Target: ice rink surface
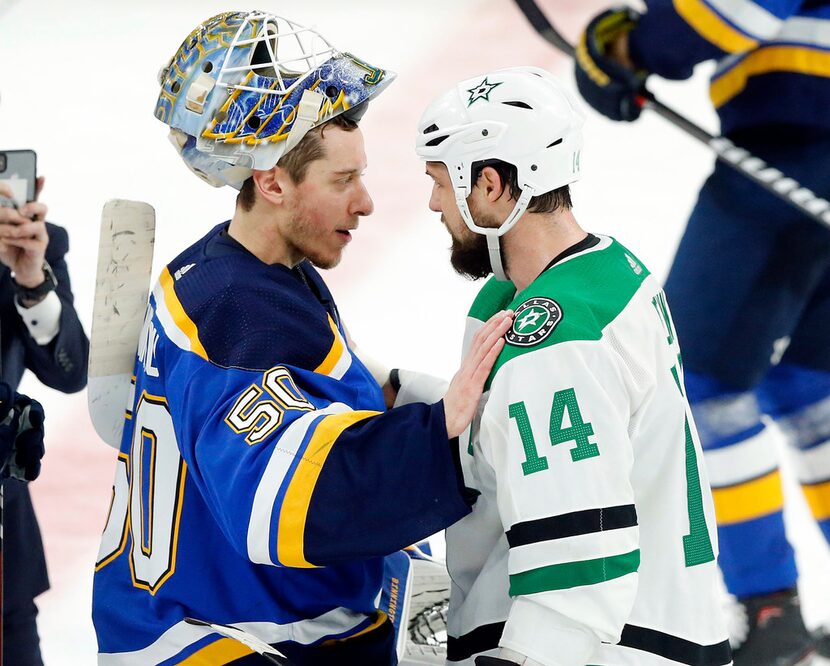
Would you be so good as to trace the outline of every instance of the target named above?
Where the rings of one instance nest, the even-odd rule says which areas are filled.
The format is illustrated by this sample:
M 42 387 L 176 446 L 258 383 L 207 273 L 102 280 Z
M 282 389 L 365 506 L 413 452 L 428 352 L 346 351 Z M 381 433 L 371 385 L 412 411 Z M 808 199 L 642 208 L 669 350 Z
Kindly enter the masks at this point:
M 0 150 L 34 148 L 47 183 L 41 198 L 50 206 L 49 219 L 69 229 L 69 263 L 77 305 L 86 329 L 90 330 L 100 212 L 106 199 L 123 198 L 150 201 L 158 212 L 154 275 L 181 250 L 233 212 L 234 190 L 213 190 L 190 174 L 166 139 L 166 128 L 153 117 L 158 72 L 196 23 L 223 10 L 253 8 L 207 0 L 125 2 L 121 0 L 0 0 Z M 427 210 L 429 183 L 413 150 L 416 123 L 427 102 L 455 82 L 499 67 L 529 64 L 550 69 L 572 85 L 571 63 L 536 35 L 510 0 L 420 0 L 410 3 L 375 0 L 285 0 L 256 6 L 315 27 L 335 45 L 375 65 L 398 72 L 398 79 L 370 108 L 362 123 L 369 163 L 366 181 L 376 205 L 374 216 L 364 219 L 341 265 L 326 276 L 345 321 L 358 344 L 388 364 L 450 377 L 458 362 L 464 315 L 478 286 L 454 275 L 447 263 L 449 240 L 436 215 Z M 92 572 L 110 498 L 116 453 L 97 438 L 87 417 L 85 392 L 67 397 L 44 388 L 28 375 L 21 389 L 41 399 L 47 410 L 47 453 L 41 478 L 32 485 L 47 552 L 53 588 L 39 599 L 43 652 L 47 666 L 76 666 L 95 663 L 95 641 L 90 618 Z M 582 181 L 573 188 L 576 218 L 590 231 L 613 235 L 633 250 L 659 278 L 664 279 L 697 190 L 713 165 L 709 152 L 658 117 L 647 116 L 633 126 L 621 126 L 588 112 Z M 830 553 L 808 514 L 797 487 L 790 484 L 786 517 L 799 557 L 804 611 L 811 626 L 830 619 Z M 708 105 L 706 65 L 684 84 L 653 81 L 652 90 L 665 102 L 716 132 L 716 118 Z M 604 3 L 593 0 L 542 0 L 543 7 L 570 40 Z

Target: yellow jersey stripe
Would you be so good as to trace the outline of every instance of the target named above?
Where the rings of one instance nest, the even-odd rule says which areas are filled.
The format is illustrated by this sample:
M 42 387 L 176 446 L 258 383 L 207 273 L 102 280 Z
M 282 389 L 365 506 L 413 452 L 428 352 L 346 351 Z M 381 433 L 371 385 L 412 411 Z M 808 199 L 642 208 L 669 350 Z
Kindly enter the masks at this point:
M 782 510 L 783 506 L 783 495 L 779 470 L 775 470 L 769 474 L 748 482 L 729 487 L 716 489 L 712 491 L 715 506 L 716 517 L 718 525 L 726 525 L 749 521 Z
M 830 52 L 807 47 L 793 46 L 767 46 L 750 54 L 727 72 L 713 80 L 710 90 L 710 95 L 715 107 L 720 107 L 744 90 L 749 77 L 772 72 L 791 72 L 815 76 L 830 77 Z
M 239 642 L 229 638 L 222 638 L 199 650 L 184 660 L 180 662 L 180 666 L 217 666 L 231 663 L 235 660 L 254 653 L 254 650 Z
M 815 519 L 819 521 L 830 519 L 830 480 L 822 483 L 801 486 L 808 504 Z
M 329 640 L 324 642 L 323 645 L 331 645 L 342 642 L 347 641 L 366 634 L 382 625 L 386 621 L 387 617 L 386 613 L 382 611 L 377 611 L 376 615 L 377 615 L 376 619 L 370 624 L 360 631 L 347 637 Z
M 345 347 L 336 325 L 331 317 L 332 316 L 328 316 L 328 321 L 334 337 L 333 343 L 326 357 L 320 365 L 314 371 L 318 373 L 328 375 L 332 372 L 343 354 Z
M 674 7 L 677 12 L 695 32 L 708 41 L 723 50 L 729 53 L 745 52 L 758 47 L 759 42 L 740 32 L 723 20 L 720 16 L 701 0 L 673 0 Z
M 180 302 L 175 292 L 173 279 L 167 267 L 161 273 L 159 281 L 162 288 L 166 307 L 175 324 L 189 340 L 192 351 L 204 359 L 208 360 L 207 354 L 199 339 L 198 330 L 195 324 L 188 316 Z
M 292 477 L 280 510 L 277 537 L 277 554 L 279 562 L 284 566 L 309 568 L 314 566 L 306 560 L 304 552 L 304 533 L 311 497 L 324 464 L 332 448 L 343 431 L 353 424 L 379 414 L 374 411 L 351 411 L 328 416 L 318 422 L 316 429 Z

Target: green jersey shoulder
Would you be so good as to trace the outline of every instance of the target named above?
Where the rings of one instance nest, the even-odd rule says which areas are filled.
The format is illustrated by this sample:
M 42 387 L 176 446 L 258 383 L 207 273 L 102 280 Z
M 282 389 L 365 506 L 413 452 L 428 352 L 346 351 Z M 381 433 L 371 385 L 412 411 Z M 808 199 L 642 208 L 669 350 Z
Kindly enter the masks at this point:
M 592 248 L 567 258 L 544 271 L 526 288 L 517 293 L 511 283 L 490 279 L 480 291 L 469 312 L 469 317 L 484 321 L 497 311 L 508 308 L 515 311 L 514 324 L 506 335 L 506 343 L 491 374 L 491 380 L 505 363 L 525 353 L 565 342 L 579 340 L 600 340 L 603 330 L 623 311 L 650 272 L 636 256 L 615 240 L 608 237 L 601 237 L 601 242 Z

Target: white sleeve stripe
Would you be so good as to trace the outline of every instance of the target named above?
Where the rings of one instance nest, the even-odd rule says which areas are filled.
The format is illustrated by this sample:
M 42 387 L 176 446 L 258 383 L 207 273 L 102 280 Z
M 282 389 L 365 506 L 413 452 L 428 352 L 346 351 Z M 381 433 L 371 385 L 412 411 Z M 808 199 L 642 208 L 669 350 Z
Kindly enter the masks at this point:
M 331 377 L 338 380 L 341 380 L 351 366 L 352 362 L 352 356 L 345 341 L 341 337 L 338 331 L 338 336 L 341 340 L 343 352 L 329 375 Z
M 290 640 L 304 644 L 310 644 L 324 638 L 342 635 L 366 620 L 367 615 L 342 608 L 337 608 L 316 618 L 303 620 L 294 623 L 282 624 L 263 622 L 238 623 L 230 625 L 252 634 L 262 641 L 271 644 Z M 98 658 L 98 666 L 144 666 L 148 664 L 157 664 L 174 657 L 187 647 L 213 633 L 210 628 L 191 624 L 181 620 L 163 633 L 154 643 L 137 651 L 121 653 L 99 653 Z
M 166 304 L 163 288 L 160 282 L 157 282 L 153 290 L 153 295 L 155 302 L 155 308 L 156 314 L 167 336 L 176 346 L 185 351 L 191 351 L 191 343 L 189 338 L 177 325 Z
M 257 488 L 251 512 L 247 536 L 248 557 L 254 563 L 274 565 L 271 555 L 271 521 L 276 498 L 300 446 L 312 423 L 321 416 L 351 411 L 349 407 L 342 403 L 333 403 L 324 409 L 306 413 L 286 428 L 275 445 L 268 463 Z
M 554 542 L 542 542 L 530 544 L 511 549 L 508 562 L 508 574 L 513 575 L 553 565 L 604 558 L 635 550 L 639 547 L 639 528 L 635 526 L 627 528 L 572 537 Z
M 782 29 L 775 37 L 775 42 L 796 43 L 817 46 L 824 48 L 830 48 L 830 20 L 800 17 L 792 17 L 785 22 Z
M 769 40 L 776 36 L 781 29 L 784 21 L 762 7 L 752 0 L 704 0 L 725 18 L 747 34 L 761 40 Z

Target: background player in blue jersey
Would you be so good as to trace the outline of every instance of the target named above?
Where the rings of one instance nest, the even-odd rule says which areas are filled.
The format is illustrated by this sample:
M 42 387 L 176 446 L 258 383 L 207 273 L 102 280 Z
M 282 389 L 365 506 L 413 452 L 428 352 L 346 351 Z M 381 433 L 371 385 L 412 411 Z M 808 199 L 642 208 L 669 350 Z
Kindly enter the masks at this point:
M 782 515 L 783 499 L 773 436 L 765 424 L 764 415 L 774 418 L 787 437 L 799 482 L 821 531 L 830 540 L 830 295 L 830 232 L 719 163 L 701 190 L 665 285 L 683 350 L 686 383 L 707 459 L 719 524 L 720 563 L 728 589 L 741 601 L 749 616 L 735 664 L 800 664 L 812 647 L 797 604 L 795 555 L 786 537 Z M 611 119 L 634 121 L 641 111 L 636 99 L 648 74 L 684 80 L 699 61 L 718 60 L 710 91 L 725 136 L 826 198 L 830 190 L 830 3 L 825 0 L 649 0 L 644 15 L 625 8 L 603 12 L 589 24 L 577 53 L 577 82 L 586 100 Z M 818 652 L 830 656 L 830 641 L 823 639 Z
M 264 659 L 248 647 L 192 620 L 234 626 L 277 648 L 296 665 L 338 664 L 385 665 L 397 663 L 393 623 L 405 600 L 393 598 L 406 581 L 395 581 L 383 592 L 385 557 L 443 528 L 468 513 L 472 498 L 464 486 L 455 439 L 468 426 L 512 316 L 499 312 L 483 329 L 441 401 L 386 407 L 383 390 L 353 352 L 331 294 L 316 269 L 336 266 L 361 217 L 371 214 L 373 203 L 361 179 L 367 163 L 357 122 L 368 100 L 386 87 L 394 75 L 332 48 L 320 34 L 282 18 L 257 12 L 229 12 L 214 17 L 194 29 L 162 72 L 156 116 L 171 127 L 171 137 L 187 165 L 210 184 L 241 189 L 232 220 L 219 224 L 165 267 L 151 296 L 136 361 L 134 398 L 127 412 L 110 512 L 96 567 L 93 608 L 100 664 L 259 663 Z

